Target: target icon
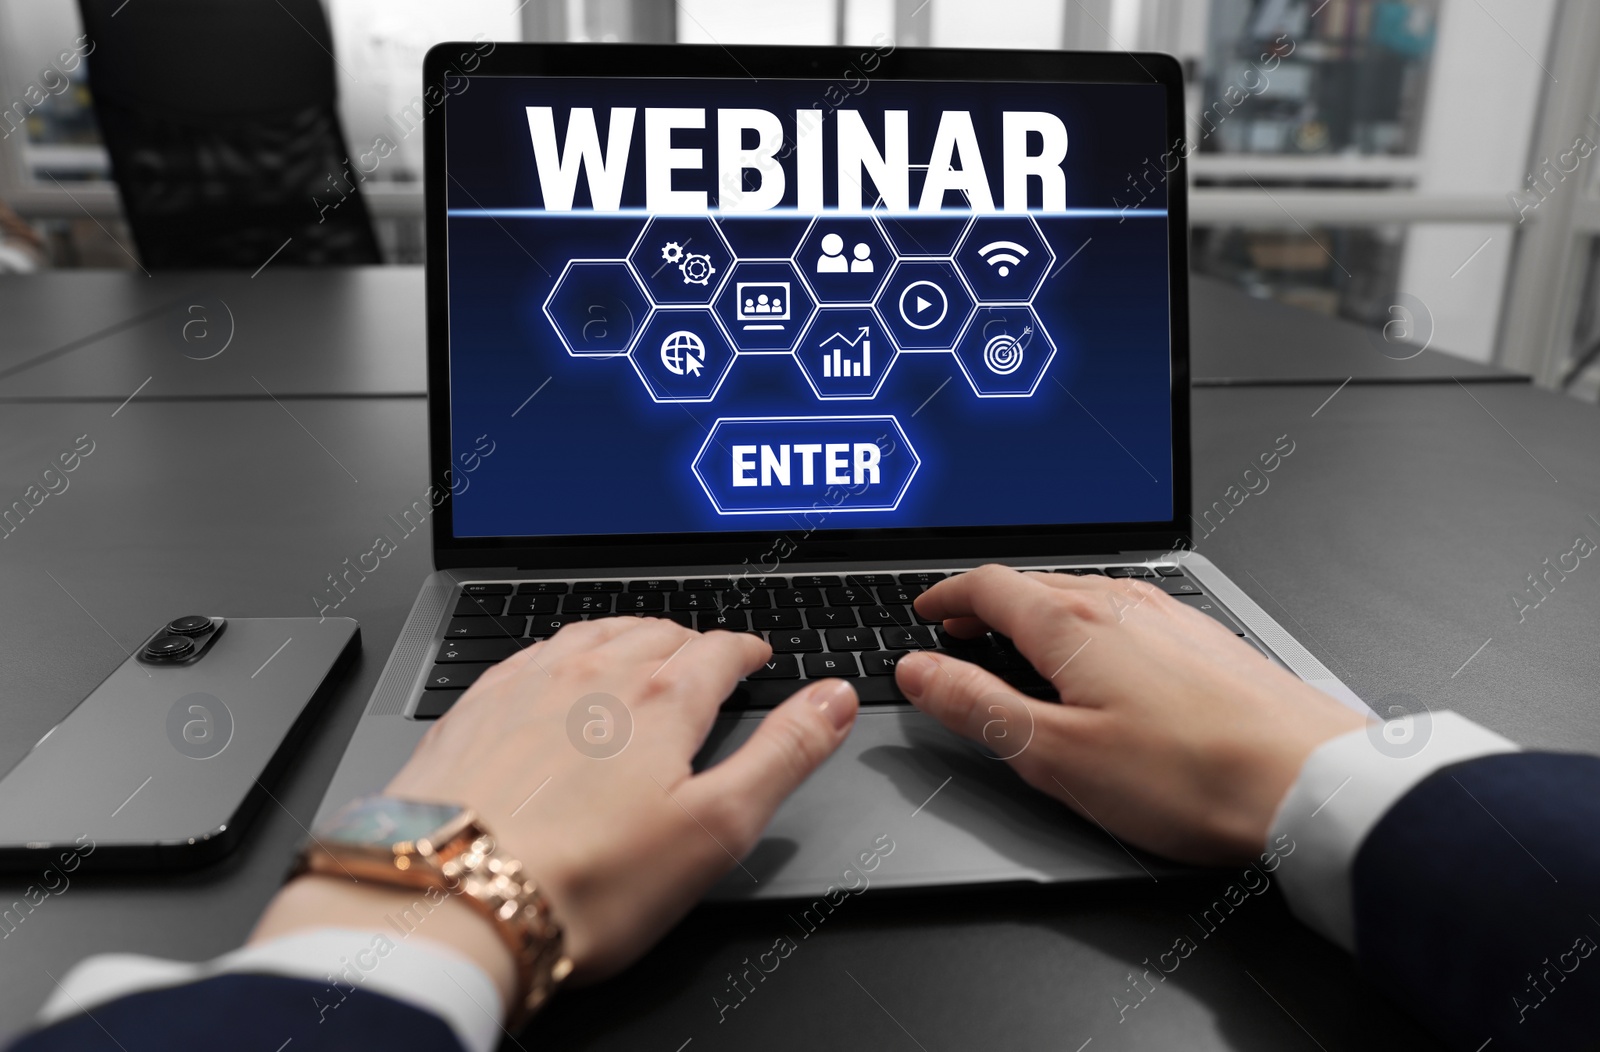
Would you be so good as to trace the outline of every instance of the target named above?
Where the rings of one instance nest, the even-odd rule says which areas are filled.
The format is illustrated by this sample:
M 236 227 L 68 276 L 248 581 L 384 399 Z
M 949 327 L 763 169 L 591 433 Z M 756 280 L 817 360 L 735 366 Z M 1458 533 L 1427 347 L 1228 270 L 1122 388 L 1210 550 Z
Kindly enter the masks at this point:
M 1014 337 L 1008 333 L 1003 333 L 988 340 L 983 350 L 983 360 L 986 367 L 993 373 L 1001 376 L 1010 375 L 1020 368 L 1031 331 L 1031 326 L 1026 326 L 1019 335 Z

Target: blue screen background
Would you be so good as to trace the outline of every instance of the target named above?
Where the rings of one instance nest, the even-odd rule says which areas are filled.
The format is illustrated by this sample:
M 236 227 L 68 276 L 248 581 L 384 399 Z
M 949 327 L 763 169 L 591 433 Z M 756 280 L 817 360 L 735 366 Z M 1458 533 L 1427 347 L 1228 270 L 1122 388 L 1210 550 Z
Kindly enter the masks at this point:
M 715 108 L 756 107 L 790 115 L 823 97 L 827 82 L 479 78 L 447 102 L 452 451 L 468 454 L 485 434 L 495 445 L 454 499 L 454 533 L 461 538 L 647 534 L 793 528 L 793 512 L 721 516 L 691 467 L 719 417 L 893 415 L 921 462 L 895 510 L 835 512 L 823 528 L 1004 526 L 1168 521 L 1173 511 L 1168 229 L 1162 187 L 1131 183 L 1165 148 L 1164 88 L 1153 85 L 876 82 L 847 104 L 878 129 L 884 110 L 909 110 L 911 163 L 926 160 L 942 110 L 971 111 L 997 204 L 1001 201 L 1000 114 L 1007 110 L 1046 110 L 1061 115 L 1069 133 L 1066 213 L 1035 215 L 1056 259 L 1031 304 L 1057 351 L 1031 398 L 978 398 L 951 353 L 902 353 L 872 400 L 819 400 L 790 355 L 739 355 L 712 402 L 655 402 L 626 358 L 573 358 L 558 339 L 543 307 L 569 259 L 625 259 L 649 216 L 591 213 L 582 177 L 573 213 L 484 216 L 475 210 L 542 208 L 525 106 L 555 106 L 557 142 L 563 143 L 568 106 L 640 106 L 623 200 L 625 208 L 643 206 L 642 130 L 644 106 L 695 106 L 709 111 L 706 132 L 677 132 L 673 145 L 703 148 L 707 174 L 680 172 L 674 187 L 715 189 Z M 755 217 L 718 217 L 735 254 L 788 255 L 811 221 L 788 208 Z M 829 143 L 826 200 L 834 201 Z M 1119 216 L 1118 207 L 1136 202 L 1142 211 Z M 783 204 L 793 205 L 793 177 Z

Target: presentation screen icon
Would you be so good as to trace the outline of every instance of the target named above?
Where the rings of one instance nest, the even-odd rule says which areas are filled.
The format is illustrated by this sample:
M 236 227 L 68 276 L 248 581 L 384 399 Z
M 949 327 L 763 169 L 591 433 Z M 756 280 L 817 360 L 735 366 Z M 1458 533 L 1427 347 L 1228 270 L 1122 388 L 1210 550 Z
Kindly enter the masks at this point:
M 791 318 L 790 282 L 736 282 L 736 317 L 745 331 L 772 330 L 783 330 Z

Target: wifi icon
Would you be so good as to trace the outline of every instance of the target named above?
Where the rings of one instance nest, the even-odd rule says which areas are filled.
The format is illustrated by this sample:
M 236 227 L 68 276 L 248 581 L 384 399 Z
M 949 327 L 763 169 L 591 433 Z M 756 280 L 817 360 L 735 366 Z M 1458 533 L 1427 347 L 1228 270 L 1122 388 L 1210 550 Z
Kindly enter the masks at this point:
M 1007 240 L 995 240 L 980 247 L 979 254 L 988 264 L 996 268 L 997 273 L 1002 277 L 1008 276 L 1012 267 L 1020 263 L 1029 253 L 1028 248 L 1016 242 Z

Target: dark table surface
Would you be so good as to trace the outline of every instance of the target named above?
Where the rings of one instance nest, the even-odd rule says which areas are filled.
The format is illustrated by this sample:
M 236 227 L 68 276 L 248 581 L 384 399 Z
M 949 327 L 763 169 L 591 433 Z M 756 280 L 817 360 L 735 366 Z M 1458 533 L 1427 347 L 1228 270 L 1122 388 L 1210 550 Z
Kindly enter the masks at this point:
M 1520 384 L 1446 384 L 1204 389 L 1194 393 L 1196 507 L 1208 506 L 1283 434 L 1296 444 L 1265 490 L 1232 510 L 1197 545 L 1367 700 L 1401 691 L 1535 746 L 1600 750 L 1594 685 L 1599 679 L 1600 568 L 1585 563 L 1521 622 L 1510 598 L 1580 533 L 1600 540 L 1600 419 L 1594 408 Z M 1190 921 L 1233 877 L 1226 870 L 1150 883 L 897 894 L 873 889 L 847 902 L 721 1023 L 714 1003 L 731 971 L 795 929 L 782 905 L 699 909 L 636 968 L 597 989 L 564 993 L 529 1035 L 546 1047 L 623 1049 L 872 1047 L 887 1048 L 1128 1049 L 1437 1048 L 1338 951 L 1293 922 L 1276 892 L 1254 899 L 1205 940 Z M 14 404 L 0 410 L 0 482 L 7 501 L 78 435 L 91 435 L 96 451 L 0 548 L 1 769 L 8 768 L 166 616 L 194 610 L 241 616 L 306 616 L 324 579 L 425 489 L 425 405 L 417 399 L 304 399 L 163 403 L 139 398 L 129 403 Z M 430 561 L 421 531 L 362 583 L 340 611 L 361 620 L 365 652 L 239 851 L 219 865 L 177 877 L 97 875 L 90 864 L 0 943 L 0 1033 L 23 1027 L 66 967 L 91 952 L 122 950 L 199 960 L 238 945 L 277 884 L 318 803 Z M 1128 979 L 1185 934 L 1201 947 L 1120 1022 L 1120 1006 L 1139 1000 Z M 19 894 L 24 882 L 8 877 L 0 901 Z M 891 838 L 916 836 L 910 818 Z
M 1529 378 L 1494 366 L 1477 363 L 1416 343 L 1428 339 L 1434 325 L 1422 306 L 1403 317 L 1392 312 L 1387 341 L 1383 329 L 1367 328 L 1342 319 L 1330 318 L 1272 300 L 1251 297 L 1236 287 L 1214 278 L 1191 274 L 1191 354 L 1194 383 L 1205 386 L 1262 384 L 1377 383 L 1423 383 L 1443 381 L 1526 383 Z
M 144 399 L 169 400 L 199 397 L 257 398 L 295 396 L 419 396 L 425 393 L 423 270 L 419 267 L 268 270 L 253 276 L 227 272 L 145 275 L 135 272 L 52 272 L 0 281 L 0 316 L 6 326 L 0 345 L 0 401 L 90 399 L 120 402 L 136 391 Z M 1197 384 L 1426 382 L 1444 380 L 1525 382 L 1525 377 L 1441 353 L 1389 344 L 1359 326 L 1247 295 L 1215 279 L 1195 277 L 1192 283 L 1192 374 Z

